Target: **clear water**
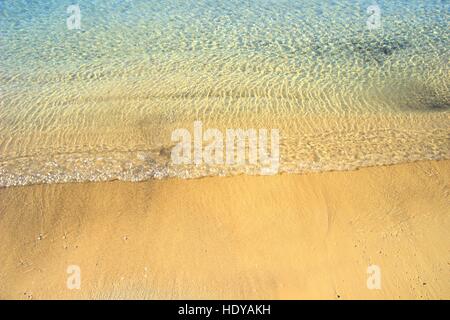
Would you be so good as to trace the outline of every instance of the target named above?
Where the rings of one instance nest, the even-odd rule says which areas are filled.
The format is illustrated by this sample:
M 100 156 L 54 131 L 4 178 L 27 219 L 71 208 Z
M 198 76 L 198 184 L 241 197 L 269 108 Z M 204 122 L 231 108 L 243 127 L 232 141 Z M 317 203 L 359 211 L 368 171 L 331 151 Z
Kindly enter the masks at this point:
M 171 132 L 178 128 L 192 129 L 194 120 L 201 120 L 209 128 L 277 128 L 281 132 L 281 172 L 299 172 L 354 169 L 361 167 L 430 159 L 449 159 L 450 113 L 449 72 L 449 1 L 393 0 L 376 2 L 381 10 L 381 27 L 369 30 L 367 9 L 375 1 L 227 0 L 78 0 L 81 13 L 81 30 L 69 30 L 67 26 L 67 7 L 75 2 L 59 0 L 0 0 L 0 187 L 41 183 L 122 179 L 132 181 L 170 177 L 194 177 L 259 172 L 257 166 L 175 166 L 170 162 Z

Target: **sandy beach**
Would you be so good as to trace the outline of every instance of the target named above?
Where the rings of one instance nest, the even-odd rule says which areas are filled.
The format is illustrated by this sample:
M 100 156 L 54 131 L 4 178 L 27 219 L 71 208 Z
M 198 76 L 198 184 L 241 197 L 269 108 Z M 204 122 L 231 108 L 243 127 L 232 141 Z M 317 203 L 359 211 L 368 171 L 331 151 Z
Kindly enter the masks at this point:
M 399 165 L 365 168 L 355 171 L 314 173 L 299 175 L 216 177 L 190 180 L 174 179 L 136 183 L 120 182 L 40 185 L 0 189 L 0 299 L 111 299 L 198 299 L 259 299 L 450 299 L 450 238 L 449 191 L 450 161 L 426 161 Z M 67 288 L 68 268 L 72 265 L 79 266 L 81 273 L 81 288 L 71 290 Z M 378 265 L 381 272 L 381 289 L 369 290 L 367 267 Z
M 186 0 L 121 1 L 0 1 L 0 300 L 91 299 L 151 299 L 160 300 L 221 299 L 321 299 L 338 300 L 361 299 L 450 299 L 450 89 L 448 25 L 449 1 L 435 0 L 348 1 Z

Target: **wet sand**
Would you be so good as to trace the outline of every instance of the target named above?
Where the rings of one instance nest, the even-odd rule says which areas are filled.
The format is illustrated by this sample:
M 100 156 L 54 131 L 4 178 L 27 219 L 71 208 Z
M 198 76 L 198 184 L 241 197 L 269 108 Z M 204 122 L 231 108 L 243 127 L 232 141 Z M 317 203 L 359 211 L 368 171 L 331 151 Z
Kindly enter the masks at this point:
M 315 173 L 299 175 L 217 177 L 189 180 L 175 179 L 137 183 L 121 182 L 38 185 L 0 189 L 0 299 L 78 299 L 82 298 L 195 299 L 259 299 L 369 299 L 450 299 L 450 241 L 449 187 L 450 175 L 450 161 L 426 161 L 397 165 L 366 168 L 354 171 Z M 367 267 L 377 264 L 381 271 L 381 290 L 369 290 L 367 286 Z M 80 266 L 81 289 L 67 289 L 68 269 L 70 265 Z

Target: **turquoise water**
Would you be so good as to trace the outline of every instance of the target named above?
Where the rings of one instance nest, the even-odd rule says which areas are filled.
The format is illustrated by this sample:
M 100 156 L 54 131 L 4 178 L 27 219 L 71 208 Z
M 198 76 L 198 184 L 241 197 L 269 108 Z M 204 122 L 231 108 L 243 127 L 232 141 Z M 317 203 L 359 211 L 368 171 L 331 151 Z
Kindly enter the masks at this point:
M 170 140 L 171 132 L 177 128 L 191 128 L 196 119 L 213 128 L 278 128 L 281 135 L 281 171 L 294 172 L 355 169 L 359 167 L 420 160 L 449 158 L 449 35 L 448 31 L 449 1 L 274 1 L 263 0 L 245 1 L 166 1 L 123 0 L 73 1 L 2 0 L 0 10 L 0 186 L 9 186 L 42 183 L 120 179 L 132 181 L 168 177 L 193 177 L 257 172 L 253 166 L 173 166 L 166 155 L 173 145 Z M 75 3 L 79 5 L 81 16 L 80 29 L 69 29 L 67 7 Z M 376 4 L 380 9 L 380 23 L 368 28 L 367 21 L 373 19 L 366 9 Z

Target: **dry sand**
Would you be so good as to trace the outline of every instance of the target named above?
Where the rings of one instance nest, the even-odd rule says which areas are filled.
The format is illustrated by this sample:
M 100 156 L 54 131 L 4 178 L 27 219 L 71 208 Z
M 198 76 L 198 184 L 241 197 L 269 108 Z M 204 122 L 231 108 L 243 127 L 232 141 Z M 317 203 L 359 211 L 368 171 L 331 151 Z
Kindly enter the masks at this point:
M 392 166 L 367 168 L 355 171 L 260 177 L 243 176 L 227 178 L 209 178 L 194 180 L 171 180 L 136 183 L 115 182 L 103 183 L 45 185 L 0 189 L 0 299 L 83 298 L 194 298 L 345 299 L 450 298 L 450 226 L 449 199 L 450 161 L 428 161 Z M 81 290 L 69 290 L 66 285 L 68 265 L 78 265 L 81 269 Z M 368 290 L 366 283 L 368 266 L 373 264 L 381 268 L 381 290 Z

